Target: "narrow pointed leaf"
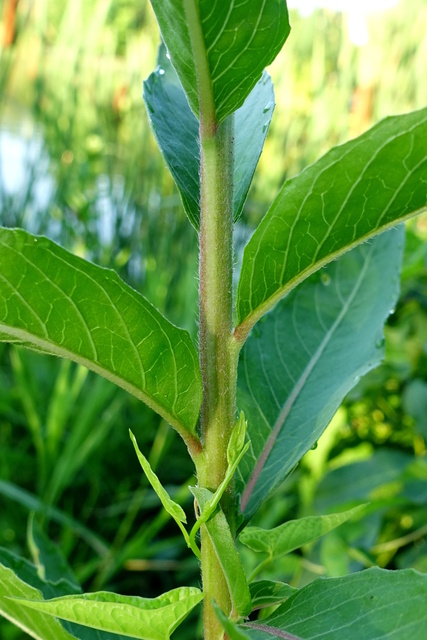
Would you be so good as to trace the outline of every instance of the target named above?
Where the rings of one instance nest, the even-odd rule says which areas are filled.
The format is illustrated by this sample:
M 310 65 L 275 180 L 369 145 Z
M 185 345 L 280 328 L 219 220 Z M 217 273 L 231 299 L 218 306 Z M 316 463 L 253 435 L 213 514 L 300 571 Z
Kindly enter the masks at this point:
M 33 612 L 23 607 L 11 598 L 18 597 L 16 598 L 39 599 L 42 597 L 41 591 L 18 577 L 13 569 L 3 564 L 5 558 L 0 556 L 0 614 L 20 628 L 31 637 L 37 640 L 70 640 L 75 637 L 69 634 L 61 625 L 57 620 L 41 612 Z M 33 573 L 37 576 L 35 568 Z M 31 567 L 30 563 L 26 563 Z
M 363 509 L 364 505 L 339 513 L 332 514 L 324 516 L 310 516 L 287 522 L 270 530 L 268 530 L 258 527 L 246 527 L 239 537 L 242 543 L 255 551 L 267 553 L 271 559 L 277 558 L 318 539 L 325 534 L 339 526 Z
M 282 47 L 290 31 L 287 9 L 285 0 L 245 0 L 241 3 L 217 2 L 213 5 L 210 0 L 151 0 L 164 41 L 187 96 L 191 109 L 199 117 L 199 99 L 196 66 L 207 70 L 203 74 L 212 96 L 215 119 L 218 124 L 241 106 L 261 76 L 265 67 L 272 62 Z M 195 53 L 193 47 L 194 42 L 200 39 L 200 49 Z
M 230 439 L 227 446 L 227 461 L 230 468 L 233 465 L 239 456 L 245 445 L 245 438 L 247 430 L 247 422 L 243 412 L 241 412 L 237 420 L 230 436 Z
M 13 601 L 23 609 L 27 608 L 85 626 L 142 640 L 169 640 L 171 634 L 185 618 L 188 614 L 203 598 L 203 594 L 199 589 L 192 587 L 183 587 L 168 592 L 154 599 L 150 599 L 133 596 L 122 596 L 108 592 L 102 592 L 57 598 L 49 600 L 19 600 Z
M 251 601 L 249 589 L 239 555 L 237 550 L 228 524 L 224 514 L 218 506 L 215 512 L 205 525 L 224 573 L 233 606 L 239 615 L 244 616 L 250 615 L 251 607 Z M 207 489 L 195 487 L 190 487 L 202 512 L 207 502 L 213 498 L 213 494 Z
M 98 267 L 69 253 L 46 238 L 32 236 L 21 230 L 0 229 L 0 340 L 17 340 L 25 346 L 70 359 L 84 365 L 116 383 L 152 407 L 185 437 L 187 432 L 194 435 L 202 393 L 199 367 L 195 350 L 188 333 L 172 325 L 144 298 L 121 280 L 113 271 Z
M 256 623 L 241 626 L 251 640 L 268 640 L 273 637 L 290 637 L 282 634 L 287 633 L 308 640 L 323 638 L 330 640 L 358 640 L 362 639 L 389 640 L 424 640 L 427 626 L 427 575 L 412 570 L 392 571 L 374 568 L 341 578 L 320 578 L 300 590 L 277 609 L 275 613 L 261 622 L 270 629 L 269 633 L 264 633 L 258 629 Z
M 165 58 L 160 66 L 144 83 L 144 97 L 152 128 L 167 165 L 178 187 L 185 210 L 193 226 L 198 230 L 200 223 L 200 156 L 199 123 L 190 108 L 180 82 L 170 62 Z M 239 219 L 263 146 L 274 109 L 274 92 L 270 77 L 265 72 L 235 116 L 235 126 L 234 221 Z
M 169 495 L 152 469 L 150 463 L 140 451 L 133 433 L 130 430 L 130 436 L 142 468 L 147 478 L 160 500 L 166 512 L 174 519 L 181 531 L 187 545 L 191 547 L 196 556 L 200 559 L 200 552 L 196 544 L 193 544 L 183 523 L 187 523 L 186 515 L 181 506 L 172 500 Z
M 255 327 L 241 353 L 238 375 L 238 406 L 248 417 L 248 432 L 252 445 L 240 463 L 236 476 L 239 489 L 242 493 L 241 509 L 248 519 L 264 498 L 293 468 L 308 449 L 313 446 L 328 424 L 346 394 L 363 374 L 378 365 L 383 355 L 383 324 L 396 302 L 404 231 L 402 227 L 388 232 L 352 251 L 298 287 Z
M 254 323 L 281 298 L 312 273 L 351 248 L 385 229 L 422 211 L 427 207 L 427 109 L 405 115 L 387 118 L 358 138 L 334 149 L 294 178 L 287 181 L 246 247 L 244 253 L 237 301 L 239 322 L 243 324 L 236 330 L 242 341 Z
M 167 513 L 178 523 L 187 523 L 186 515 L 181 506 L 172 500 L 169 495 L 152 469 L 148 461 L 139 449 L 137 442 L 132 432 L 129 433 L 139 461 L 144 472 L 147 478 L 160 500 Z

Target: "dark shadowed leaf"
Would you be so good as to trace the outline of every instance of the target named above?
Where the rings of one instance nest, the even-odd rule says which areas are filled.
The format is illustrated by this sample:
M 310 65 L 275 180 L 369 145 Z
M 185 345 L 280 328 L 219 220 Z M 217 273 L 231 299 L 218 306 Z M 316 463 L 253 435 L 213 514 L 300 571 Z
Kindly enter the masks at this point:
M 346 394 L 361 376 L 379 363 L 383 355 L 383 325 L 397 298 L 404 229 L 399 227 L 352 251 L 301 285 L 255 326 L 241 354 L 239 365 L 238 392 L 238 405 L 248 418 L 248 433 L 251 440 L 251 447 L 240 463 L 237 475 L 238 487 L 242 492 L 241 507 L 244 514 L 249 518 L 264 498 L 292 469 L 323 432 Z
M 190 108 L 179 80 L 169 61 L 163 57 L 162 65 L 144 82 L 144 97 L 152 128 L 166 163 L 178 187 L 185 210 L 193 226 L 198 230 L 200 223 L 200 160 L 199 123 Z M 270 77 L 265 72 L 235 116 L 234 221 L 239 218 L 263 147 L 274 108 L 274 92 Z
M 269 640 L 273 637 L 289 637 L 279 633 L 287 633 L 305 640 L 324 638 L 328 640 L 358 640 L 363 639 L 374 640 L 424 640 L 427 626 L 427 609 L 425 605 L 427 598 L 427 575 L 411 570 L 393 571 L 374 568 L 341 578 L 321 578 L 301 589 L 291 597 L 270 617 L 262 620 L 263 624 L 270 629 L 268 633 L 250 628 L 250 624 L 242 626 L 251 640 Z

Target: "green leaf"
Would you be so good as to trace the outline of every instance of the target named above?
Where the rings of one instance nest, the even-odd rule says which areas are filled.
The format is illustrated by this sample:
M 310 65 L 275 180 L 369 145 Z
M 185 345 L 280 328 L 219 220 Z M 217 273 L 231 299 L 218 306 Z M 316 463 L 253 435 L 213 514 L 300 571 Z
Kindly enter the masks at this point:
M 191 110 L 179 80 L 170 62 L 166 59 L 144 82 L 143 95 L 152 129 L 165 161 L 177 185 L 185 211 L 192 225 L 198 230 L 200 222 L 200 184 L 199 177 L 200 169 L 199 124 L 197 119 Z
M 248 432 L 252 445 L 239 466 L 236 476 L 242 496 L 241 509 L 248 519 L 265 497 L 294 467 L 307 450 L 313 446 L 328 424 L 346 394 L 361 376 L 379 363 L 383 354 L 383 324 L 397 299 L 400 261 L 402 252 L 404 228 L 397 228 L 348 253 L 339 260 L 298 287 L 255 327 L 241 353 L 238 374 L 238 407 L 249 417 Z
M 249 623 L 242 627 L 251 640 L 267 640 L 273 637 L 283 638 L 290 637 L 279 633 L 287 633 L 308 640 L 312 640 L 322 637 L 332 640 L 358 640 L 363 639 L 374 640 L 424 640 L 427 626 L 427 575 L 412 570 L 394 571 L 373 568 L 341 578 L 320 578 L 300 590 L 290 598 L 271 616 L 261 621 L 270 631 L 263 634 L 259 624 Z
M 64 578 L 63 577 L 55 582 L 43 579 L 40 576 L 37 567 L 26 559 L 16 555 L 4 548 L 0 548 L 0 564 L 5 568 L 12 570 L 18 579 L 26 583 L 31 587 L 41 592 L 43 598 L 49 598 L 78 593 L 82 592 L 80 587 Z
M 175 630 L 188 614 L 203 599 L 203 593 L 195 587 L 182 587 L 168 592 L 154 599 L 150 599 L 133 596 L 123 596 L 108 592 L 102 592 L 87 594 L 67 596 L 44 601 L 40 600 L 29 599 L 14 601 L 15 606 L 28 607 L 42 613 L 93 628 L 143 640 L 169 640 L 170 634 Z
M 193 226 L 198 230 L 200 225 L 200 150 L 199 123 L 190 108 L 179 80 L 171 64 L 167 59 L 163 59 L 161 64 L 144 83 L 144 97 L 152 128 L 167 165 L 178 187 L 185 210 Z M 263 147 L 274 108 L 274 92 L 270 77 L 265 72 L 235 116 L 234 221 L 239 219 Z
M 244 252 L 237 303 L 240 326 L 236 330 L 236 336 L 243 340 L 257 320 L 281 298 L 312 273 L 351 248 L 385 229 L 422 211 L 427 207 L 427 109 L 405 115 L 387 118 L 358 138 L 334 149 L 294 178 L 287 181 L 247 245 Z
M 287 599 L 298 590 L 288 584 L 272 580 L 261 580 L 250 583 L 250 590 L 253 610 L 269 606 L 273 606 L 279 604 Z
M 271 559 L 277 558 L 316 540 L 330 531 L 341 525 L 365 507 L 362 505 L 340 513 L 323 516 L 310 516 L 290 521 L 269 530 L 258 527 L 248 527 L 240 534 L 239 538 L 242 543 L 255 551 L 267 553 Z
M 185 91 L 192 111 L 199 118 L 199 101 L 198 78 L 206 82 L 206 92 L 210 94 L 215 121 L 219 123 L 241 106 L 260 78 L 265 67 L 272 62 L 282 47 L 290 31 L 287 9 L 285 0 L 246 0 L 240 3 L 216 3 L 213 9 L 211 0 L 151 0 L 165 45 Z
M 251 607 L 251 601 L 249 588 L 247 584 L 246 577 L 241 562 L 240 557 L 235 545 L 228 523 L 224 514 L 218 505 L 216 510 L 209 520 L 205 524 L 209 536 L 215 549 L 217 556 L 223 570 L 228 587 L 233 607 L 239 615 L 244 616 L 250 615 Z M 206 505 L 213 499 L 213 493 L 206 489 L 197 487 L 190 487 L 191 490 L 197 501 L 201 512 L 205 509 Z
M 202 391 L 201 378 L 196 352 L 187 332 L 173 326 L 144 298 L 121 280 L 115 272 L 94 265 L 69 253 L 46 238 L 33 236 L 21 230 L 0 229 L 0 335 L 0 340 L 16 340 L 25 346 L 70 359 L 86 366 L 125 389 L 155 410 L 188 440 L 188 433 L 194 441 Z
M 147 478 L 160 500 L 167 513 L 178 523 L 187 523 L 186 515 L 181 506 L 172 500 L 167 492 L 164 488 L 157 476 L 153 471 L 148 461 L 139 449 L 136 439 L 132 432 L 130 431 L 130 436 L 139 461 L 144 472 Z
M 14 573 L 16 578 L 22 582 L 21 587 L 25 589 L 28 587 L 36 590 L 34 597 L 52 598 L 77 593 L 81 593 L 81 589 L 73 583 L 63 578 L 56 582 L 41 579 L 37 568 L 32 564 L 23 558 L 17 556 L 5 549 L 0 548 L 0 564 Z M 124 636 L 116 634 L 112 634 L 82 626 L 69 622 L 64 622 L 60 624 L 70 633 L 72 637 L 81 640 L 124 640 Z M 12 621 L 20 627 L 19 620 L 27 618 L 28 614 L 23 608 L 19 606 L 16 611 L 18 618 Z M 52 623 L 52 619 L 43 614 L 46 624 L 49 629 Z M 21 597 L 33 597 L 32 592 L 27 590 Z M 21 596 L 13 591 L 8 594 L 8 596 Z M 52 629 L 57 630 L 56 625 Z
M 40 612 L 30 612 L 22 607 L 16 601 L 8 598 L 16 598 L 38 599 L 42 597 L 41 590 L 32 586 L 17 576 L 15 571 L 4 563 L 13 564 L 15 569 L 18 563 L 21 565 L 21 570 L 27 577 L 37 580 L 37 573 L 35 567 L 29 563 L 16 557 L 13 558 L 11 553 L 7 558 L 7 552 L 1 549 L 0 562 L 0 614 L 20 628 L 29 635 L 37 640 L 69 640 L 73 638 L 61 625 L 58 621 Z M 43 585 L 40 579 L 38 585 Z

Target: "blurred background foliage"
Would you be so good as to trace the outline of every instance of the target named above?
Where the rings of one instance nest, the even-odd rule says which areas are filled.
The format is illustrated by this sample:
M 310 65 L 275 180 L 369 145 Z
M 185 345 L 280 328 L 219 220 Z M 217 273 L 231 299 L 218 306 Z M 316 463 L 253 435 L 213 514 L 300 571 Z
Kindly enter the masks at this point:
M 0 2 L 0 223 L 45 234 L 75 252 L 105 266 L 113 267 L 173 321 L 197 337 L 197 240 L 151 134 L 141 97 L 142 81 L 155 66 L 159 41 L 157 27 L 148 0 L 4 0 Z M 182 539 L 142 477 L 128 434 L 129 427 L 172 495 L 193 515 L 188 489 L 193 470 L 180 439 L 153 413 L 131 397 L 78 366 L 0 344 L 0 545 L 27 556 L 26 522 L 33 511 L 46 534 L 59 545 L 84 587 L 152 597 L 179 584 L 199 584 L 198 565 L 188 554 Z M 337 414 L 324 436 L 256 517 L 256 524 L 269 528 L 293 517 L 335 511 L 363 502 L 370 502 L 362 516 L 315 543 L 266 567 L 260 577 L 273 577 L 300 586 L 320 575 L 338 576 L 376 563 L 387 568 L 413 567 L 427 572 L 427 216 L 409 223 L 400 300 L 386 327 L 386 357 L 384 365 L 360 381 Z M 351 15 L 321 7 L 306 15 L 291 11 L 293 30 L 285 49 L 270 69 L 275 85 L 277 108 L 241 223 L 236 228 L 236 261 L 238 266 L 243 245 L 282 183 L 332 146 L 360 133 L 382 117 L 427 105 L 427 0 L 401 0 L 393 8 L 366 16 L 364 46 L 356 46 L 349 37 L 354 29 Z M 0 637 L 5 640 L 21 640 L 23 633 L 0 620 Z M 187 638 L 195 617 L 173 637 Z M 256 561 L 247 549 L 243 551 L 249 571 Z

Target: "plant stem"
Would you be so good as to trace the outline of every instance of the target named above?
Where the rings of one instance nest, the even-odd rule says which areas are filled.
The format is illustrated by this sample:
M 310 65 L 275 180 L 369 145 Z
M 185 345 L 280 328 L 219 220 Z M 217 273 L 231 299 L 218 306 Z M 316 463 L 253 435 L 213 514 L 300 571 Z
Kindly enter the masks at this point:
M 233 118 L 229 117 L 215 131 L 211 126 L 205 127 L 201 117 L 201 218 L 199 268 L 200 288 L 199 347 L 204 392 L 201 414 L 201 429 L 203 448 L 203 461 L 198 466 L 198 477 L 199 485 L 215 491 L 223 480 L 227 469 L 227 446 L 235 420 L 236 361 L 232 335 L 232 277 L 233 255 L 232 245 L 233 217 Z M 202 576 L 205 595 L 204 618 L 206 640 L 216 640 L 223 637 L 223 632 L 211 604 L 213 598 L 227 615 L 232 609 L 227 585 L 213 546 L 204 527 L 202 527 Z M 221 505 L 228 519 L 232 520 L 233 491 L 230 487 L 222 499 Z
M 234 116 L 230 116 L 218 125 L 209 62 L 201 26 L 198 3 L 194 0 L 182 0 L 194 56 L 198 88 L 201 155 L 201 211 L 199 244 L 199 339 L 200 361 L 203 384 L 203 398 L 201 410 L 201 427 L 202 453 L 195 457 L 199 485 L 215 492 L 224 479 L 227 468 L 227 446 L 235 420 L 237 364 L 237 353 L 232 331 L 233 212 L 234 140 Z M 212 606 L 213 599 L 226 615 L 230 614 L 232 607 L 227 584 L 215 550 L 204 524 L 201 528 L 201 563 L 204 598 L 204 626 L 205 640 L 218 640 L 224 638 L 224 632 Z M 231 482 L 221 501 L 221 506 L 233 531 L 234 490 Z

